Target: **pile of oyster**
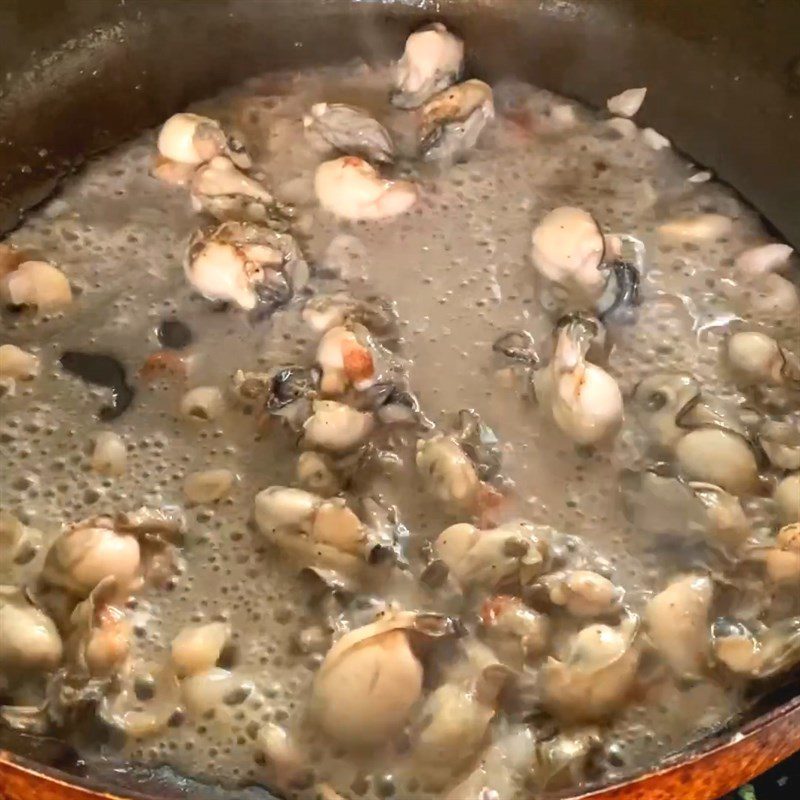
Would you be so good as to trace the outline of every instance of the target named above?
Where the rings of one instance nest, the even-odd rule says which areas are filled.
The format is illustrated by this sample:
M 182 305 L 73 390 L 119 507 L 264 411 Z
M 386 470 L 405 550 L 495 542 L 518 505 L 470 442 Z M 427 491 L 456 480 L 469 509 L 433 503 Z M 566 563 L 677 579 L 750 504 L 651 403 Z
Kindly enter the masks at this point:
M 727 340 L 725 358 L 735 379 L 754 390 L 750 408 L 722 405 L 690 375 L 655 372 L 625 398 L 608 362 L 616 337 L 635 322 L 644 265 L 643 244 L 628 234 L 612 234 L 582 208 L 560 207 L 541 218 L 532 234 L 531 257 L 543 304 L 553 317 L 553 341 L 538 344 L 526 331 L 510 331 L 493 346 L 526 380 L 540 409 L 566 437 L 584 449 L 610 446 L 631 412 L 647 442 L 650 467 L 622 475 L 622 498 L 631 521 L 642 536 L 681 538 L 714 554 L 719 570 L 689 566 L 642 601 L 629 600 L 610 566 L 575 536 L 513 515 L 513 488 L 503 476 L 502 446 L 476 412 L 462 408 L 448 430 L 430 424 L 399 365 L 392 305 L 343 294 L 313 295 L 313 276 L 291 213 L 265 186 L 243 143 L 210 118 L 182 112 L 166 121 L 158 138 L 157 178 L 188 188 L 195 210 L 214 219 L 191 236 L 185 258 L 185 277 L 203 297 L 264 316 L 289 303 L 300 309 L 315 348 L 313 363 L 276 364 L 264 371 L 237 369 L 227 390 L 197 385 L 183 395 L 179 413 L 201 425 L 217 418 L 230 406 L 250 409 L 267 434 L 280 426 L 296 440 L 295 485 L 265 487 L 253 498 L 253 527 L 318 593 L 319 626 L 302 635 L 299 646 L 323 652 L 304 720 L 345 752 L 392 752 L 399 769 L 457 800 L 510 796 L 509 774 L 521 772 L 537 787 L 561 786 L 590 776 L 611 746 L 601 727 L 656 682 L 761 679 L 786 672 L 800 661 L 800 435 L 796 410 L 776 415 L 799 397 L 800 366 L 795 355 L 764 332 L 742 329 Z M 69 524 L 45 553 L 34 585 L 13 584 L 14 567 L 35 558 L 41 535 L 4 513 L 0 545 L 13 583 L 0 588 L 0 694 L 32 696 L 18 687 L 46 683 L 42 703 L 0 707 L 5 723 L 30 732 L 62 731 L 87 710 L 133 739 L 153 735 L 182 713 L 203 714 L 221 698 L 254 691 L 223 665 L 231 631 L 224 621 L 186 627 L 161 663 L 143 664 L 130 657 L 135 599 L 144 585 L 165 586 L 181 575 L 179 515 L 144 510 Z M 419 187 L 396 174 L 404 168 L 390 132 L 361 108 L 326 102 L 313 105 L 304 121 L 307 136 L 328 158 L 315 169 L 314 188 L 321 208 L 344 220 L 377 221 L 407 212 L 420 198 Z M 411 34 L 396 68 L 392 104 L 418 114 L 418 158 L 446 165 L 467 157 L 494 116 L 491 87 L 478 79 L 463 80 L 463 43 L 438 22 Z M 413 465 L 415 484 L 450 522 L 418 555 L 399 511 L 372 490 L 371 476 L 388 472 Z M 1 288 L 14 303 L 63 308 L 71 297 L 57 269 L 3 249 Z M 269 722 L 257 736 L 272 781 L 283 791 L 305 786 L 311 759 L 291 731 Z M 215 502 L 228 494 L 236 476 L 223 469 L 186 476 L 186 504 Z M 37 375 L 37 359 L 10 345 L 0 348 L 0 376 L 7 390 Z M 97 439 L 92 468 L 111 476 L 124 472 L 125 444 L 108 434 Z M 774 536 L 755 536 L 746 500 L 772 490 Z M 704 227 L 684 221 L 666 231 L 671 236 L 702 236 Z M 373 618 L 356 622 L 358 597 L 372 599 Z M 405 608 L 402 597 L 427 597 L 428 608 Z M 748 586 L 747 598 L 729 586 Z

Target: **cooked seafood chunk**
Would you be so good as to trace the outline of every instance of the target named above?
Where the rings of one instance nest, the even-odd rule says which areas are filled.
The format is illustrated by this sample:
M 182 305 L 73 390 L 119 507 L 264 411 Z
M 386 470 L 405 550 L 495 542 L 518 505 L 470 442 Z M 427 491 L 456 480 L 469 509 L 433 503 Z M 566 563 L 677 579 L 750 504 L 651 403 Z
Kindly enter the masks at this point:
M 336 216 L 348 220 L 378 220 L 406 213 L 418 199 L 418 191 L 415 185 L 409 181 L 384 179 L 368 162 L 355 156 L 344 156 L 337 159 L 322 163 L 317 169 L 315 176 L 315 191 L 321 206 Z
M 321 339 L 317 349 L 316 360 L 322 371 L 320 390 L 324 395 L 333 396 L 340 395 L 351 385 L 357 390 L 363 390 L 371 386 L 376 381 L 376 374 L 373 356 L 366 330 L 362 328 L 354 330 L 344 326 L 338 326 L 328 330 Z
M 430 97 L 458 80 L 463 71 L 464 43 L 442 24 L 437 22 L 420 29 L 408 37 L 403 55 L 398 62 L 395 69 L 394 84 L 395 88 L 392 94 L 392 103 L 401 108 L 415 108 L 421 105 Z
M 740 378 L 749 383 L 755 384 L 788 385 L 794 384 L 800 386 L 800 360 L 785 350 L 771 337 L 755 331 L 735 333 L 727 340 L 727 355 L 730 365 Z
M 0 378 L 24 381 L 32 380 L 38 375 L 40 367 L 39 357 L 11 344 L 2 344 L 0 348 Z
M 303 424 L 303 441 L 308 448 L 318 448 L 334 453 L 345 453 L 358 447 L 368 438 L 375 426 L 374 414 L 357 410 L 343 403 L 329 400 L 315 400 L 312 405 L 312 413 Z
M 558 427 L 577 444 L 586 445 L 599 444 L 615 435 L 623 420 L 623 398 L 616 380 L 602 368 L 588 361 L 586 356 L 599 329 L 598 323 L 590 318 L 575 315 L 565 320 L 558 331 L 555 352 L 549 365 L 534 374 L 534 384 L 539 401 L 549 409 Z
M 412 734 L 413 744 L 411 755 L 415 768 L 429 781 L 436 785 L 443 785 L 455 774 L 459 773 L 478 753 L 487 736 L 488 728 L 497 711 L 499 695 L 511 672 L 499 664 L 492 664 L 482 669 L 476 677 L 444 683 L 430 694 L 420 710 L 417 730 Z
M 452 629 L 446 619 L 432 615 L 390 610 L 375 622 L 353 630 L 341 637 L 329 650 L 314 680 L 311 703 L 314 718 L 328 736 L 343 746 L 357 748 L 375 748 L 400 733 L 422 693 L 423 667 L 410 645 L 412 637 L 436 637 L 450 633 Z
M 416 465 L 427 491 L 446 505 L 462 509 L 470 509 L 474 505 L 479 488 L 479 479 L 474 465 L 463 449 L 454 438 L 443 434 L 438 434 L 431 439 L 417 441 Z
M 157 144 L 159 152 L 163 157 L 182 164 L 198 165 L 220 155 L 227 155 L 238 166 L 245 169 L 251 167 L 251 162 L 242 144 L 226 135 L 219 123 L 213 119 L 192 113 L 185 112 L 173 115 L 165 122 L 160 131 Z
M 569 571 L 551 573 L 542 578 L 541 582 L 547 590 L 551 602 L 558 606 L 562 606 L 571 614 L 578 617 L 596 617 L 619 609 L 625 592 L 622 588 L 614 585 L 608 578 L 590 570 L 571 570 Z
M 63 649 L 61 638 L 54 622 L 28 598 L 21 589 L 11 586 L 0 586 L 0 660 L 0 671 L 46 671 L 54 669 L 61 660 Z
M 42 572 L 42 579 L 46 584 L 58 587 L 80 598 L 85 598 L 104 580 L 114 578 L 119 596 L 123 598 L 140 587 L 151 562 L 160 562 L 159 554 L 168 550 L 183 531 L 183 520 L 170 510 L 162 511 L 143 507 L 137 511 L 112 517 L 104 516 L 92 517 L 67 527 L 54 541 L 47 553 Z
M 713 586 L 709 577 L 701 575 L 688 575 L 676 579 L 650 600 L 645 612 L 645 619 L 649 636 L 655 648 L 677 676 L 685 678 L 698 678 L 705 672 L 709 659 L 708 620 L 713 594 Z
M 359 156 L 371 162 L 379 163 L 390 163 L 394 162 L 395 148 L 390 135 L 384 126 L 362 109 L 342 103 L 317 103 L 312 106 L 308 114 L 304 118 L 304 123 L 307 133 L 320 138 L 331 147 L 344 154 Z
M 528 660 L 544 653 L 549 645 L 552 627 L 549 619 L 546 615 L 531 608 L 519 599 L 509 595 L 497 595 L 486 601 L 481 608 L 481 621 L 489 642 L 498 654 L 513 665 L 524 663 Z
M 703 537 L 711 544 L 735 550 L 742 545 L 751 532 L 751 525 L 738 498 L 714 484 L 688 481 L 650 469 L 642 472 L 625 472 L 622 478 L 622 493 L 626 514 L 639 531 L 646 534 Z
M 633 684 L 639 661 L 639 650 L 636 642 L 639 620 L 635 615 L 627 615 L 617 627 L 601 624 L 594 624 L 580 630 L 568 643 L 566 651 L 560 659 L 550 657 L 542 669 L 542 688 L 544 705 L 551 713 L 566 720 L 589 721 L 606 717 L 623 704 Z
M 291 298 L 291 278 L 305 267 L 305 261 L 295 240 L 289 235 L 249 223 L 229 221 L 213 228 L 201 229 L 191 237 L 184 265 L 184 271 L 191 285 L 207 298 L 235 303 L 245 309 L 254 309 L 258 304 L 279 305 Z
M 800 522 L 800 471 L 787 476 L 780 481 L 773 492 L 773 499 L 777 507 L 781 519 L 785 524 L 796 522 Z
M 192 203 L 196 211 L 205 210 L 220 221 L 231 220 L 244 220 L 263 223 L 269 221 L 272 216 L 278 213 L 278 205 L 270 192 L 260 183 L 237 168 L 227 156 L 216 156 L 212 160 L 198 168 L 191 180 L 191 193 Z
M 524 521 L 517 521 L 486 530 L 480 530 L 471 524 L 461 523 L 447 527 L 436 540 L 435 547 L 438 557 L 444 562 L 451 574 L 462 587 L 476 586 L 495 589 L 509 583 L 525 586 L 533 582 L 545 569 L 549 551 L 548 543 L 552 534 L 551 529 Z
M 766 679 L 787 671 L 796 665 L 800 660 L 800 617 L 795 617 L 778 622 L 771 626 L 755 625 L 753 630 L 742 622 L 721 618 L 714 622 L 711 633 L 713 652 L 716 659 L 727 667 L 731 672 L 757 679 Z
M 594 303 L 602 295 L 607 277 L 601 269 L 606 247 L 605 238 L 595 218 L 587 212 L 575 207 L 560 207 L 548 213 L 533 230 L 531 257 L 535 269 L 545 278 L 555 284 L 576 292 L 582 297 Z
M 493 119 L 495 114 L 491 86 L 481 81 L 472 79 L 448 88 L 431 98 L 421 109 L 422 121 L 420 132 L 420 152 L 427 161 L 441 159 L 456 160 L 462 157 L 475 146 L 486 125 Z
M 634 391 L 632 406 L 642 426 L 653 444 L 674 456 L 676 464 L 687 479 L 712 484 L 732 494 L 743 494 L 751 492 L 756 488 L 758 480 L 758 462 L 746 429 L 734 410 L 705 395 L 694 378 L 685 374 L 656 373 L 640 381 Z
M 73 293 L 68 279 L 60 269 L 44 261 L 23 261 L 12 270 L 0 277 L 0 299 L 15 306 L 34 306 L 39 312 L 46 313 L 57 311 L 69 305 L 73 299 Z

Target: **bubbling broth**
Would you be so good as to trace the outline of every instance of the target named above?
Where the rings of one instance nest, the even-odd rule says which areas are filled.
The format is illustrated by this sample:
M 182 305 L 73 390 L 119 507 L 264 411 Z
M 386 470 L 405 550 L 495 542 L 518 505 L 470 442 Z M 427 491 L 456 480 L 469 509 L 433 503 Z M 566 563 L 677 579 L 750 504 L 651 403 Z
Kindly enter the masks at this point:
M 798 294 L 788 277 L 791 249 L 772 240 L 755 212 L 655 132 L 632 123 L 644 92 L 624 92 L 602 114 L 523 82 L 463 80 L 463 45 L 440 25 L 413 34 L 398 65 L 353 65 L 257 77 L 91 163 L 0 246 L 4 302 L 0 439 L 2 475 L 0 714 L 5 725 L 74 742 L 89 762 L 131 760 L 226 785 L 260 784 L 299 798 L 514 798 L 615 780 L 685 747 L 734 719 L 754 683 L 788 673 L 800 658 L 800 390 Z

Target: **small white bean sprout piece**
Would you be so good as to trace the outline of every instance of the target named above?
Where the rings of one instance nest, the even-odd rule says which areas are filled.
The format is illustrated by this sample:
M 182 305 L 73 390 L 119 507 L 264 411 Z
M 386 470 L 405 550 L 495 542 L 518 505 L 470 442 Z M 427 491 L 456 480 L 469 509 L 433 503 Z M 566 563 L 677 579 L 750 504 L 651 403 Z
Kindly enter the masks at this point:
M 322 371 L 320 389 L 324 395 L 334 396 L 342 394 L 351 385 L 359 391 L 367 388 L 375 382 L 376 374 L 371 349 L 360 342 L 355 333 L 344 326 L 338 326 L 326 331 L 317 347 L 316 360 Z
M 58 310 L 70 304 L 73 298 L 69 281 L 62 271 L 49 263 L 41 261 L 25 261 L 8 274 L 0 278 L 0 298 L 13 305 L 36 307 L 38 311 L 46 313 Z
M 606 125 L 615 131 L 624 139 L 629 139 L 634 137 L 638 131 L 638 127 L 632 120 L 621 117 L 614 117 L 607 121 Z
M 782 270 L 788 265 L 788 261 L 794 251 L 789 245 L 781 243 L 770 243 L 751 248 L 740 253 L 734 264 L 735 269 L 742 275 L 750 279 L 762 277 L 774 272 Z
M 109 476 L 118 476 L 125 472 L 127 457 L 127 450 L 124 440 L 116 433 L 109 431 L 103 431 L 96 437 L 91 460 L 92 469 L 99 474 Z
M 215 667 L 231 635 L 231 626 L 221 621 L 184 627 L 174 639 L 171 646 L 171 654 L 172 662 L 179 676 L 187 676 L 205 672 Z
M 216 502 L 227 496 L 235 483 L 236 477 L 233 472 L 227 469 L 211 469 L 191 473 L 185 477 L 183 487 L 184 493 L 188 501 L 195 504 L 206 504 Z
M 647 91 L 647 87 L 639 87 L 625 90 L 619 94 L 612 97 L 605 102 L 608 109 L 612 114 L 623 117 L 632 117 L 637 113 L 645 99 Z
M 322 207 L 336 216 L 350 220 L 378 220 L 395 216 L 407 212 L 418 199 L 418 191 L 415 185 L 409 181 L 384 179 L 367 161 L 355 156 L 345 156 L 320 164 L 315 175 L 315 192 Z
M 654 129 L 649 127 L 642 130 L 641 135 L 642 141 L 650 148 L 657 151 L 671 147 L 671 141 Z
M 285 729 L 274 723 L 266 723 L 258 732 L 256 739 L 258 748 L 264 756 L 270 780 L 278 787 L 285 790 L 304 783 L 309 773 L 309 766 L 307 758 L 292 740 Z
M 392 95 L 392 103 L 401 108 L 416 108 L 430 97 L 458 80 L 463 69 L 464 49 L 463 41 L 448 31 L 444 25 L 436 22 L 413 33 L 407 38 L 403 55 L 396 65 L 394 78 L 395 90 Z
M 694 216 L 674 219 L 659 226 L 658 232 L 663 237 L 696 243 L 711 241 L 719 239 L 729 234 L 733 226 L 733 222 L 731 218 L 720 214 L 706 213 Z
M 192 389 L 185 393 L 180 402 L 180 411 L 183 416 L 198 422 L 206 422 L 215 420 L 223 413 L 225 406 L 224 400 L 221 390 L 215 386 L 200 386 Z
M 229 703 L 231 699 L 237 695 L 245 697 L 252 691 L 252 685 L 241 677 L 227 670 L 217 667 L 193 674 L 185 678 L 181 683 L 181 692 L 186 709 L 193 717 L 198 718 Z
M 371 433 L 375 425 L 374 416 L 370 413 L 359 411 L 339 402 L 327 400 L 318 400 L 313 402 L 313 412 L 303 425 L 305 447 L 318 448 L 335 453 L 343 453 L 353 449 L 362 444 Z
M 5 344 L 0 347 L 0 378 L 6 378 L 23 381 L 31 380 L 39 374 L 40 364 L 38 356 L 23 350 L 12 344 Z
M 793 473 L 783 478 L 776 487 L 773 493 L 773 499 L 777 507 L 781 519 L 785 524 L 800 522 L 800 473 Z
M 701 575 L 688 575 L 676 579 L 648 602 L 644 616 L 651 642 L 668 665 L 678 677 L 697 678 L 706 670 L 709 654 L 709 615 L 713 594 L 713 586 L 709 577 Z

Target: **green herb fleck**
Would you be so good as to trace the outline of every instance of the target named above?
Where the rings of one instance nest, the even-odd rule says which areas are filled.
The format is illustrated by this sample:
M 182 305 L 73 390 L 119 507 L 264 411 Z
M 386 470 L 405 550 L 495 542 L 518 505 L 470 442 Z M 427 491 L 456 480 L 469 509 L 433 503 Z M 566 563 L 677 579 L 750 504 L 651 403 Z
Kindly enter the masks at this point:
M 753 786 L 749 784 L 746 784 L 738 790 L 738 794 L 741 800 L 758 800 Z

